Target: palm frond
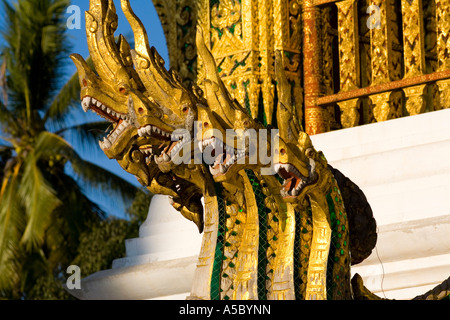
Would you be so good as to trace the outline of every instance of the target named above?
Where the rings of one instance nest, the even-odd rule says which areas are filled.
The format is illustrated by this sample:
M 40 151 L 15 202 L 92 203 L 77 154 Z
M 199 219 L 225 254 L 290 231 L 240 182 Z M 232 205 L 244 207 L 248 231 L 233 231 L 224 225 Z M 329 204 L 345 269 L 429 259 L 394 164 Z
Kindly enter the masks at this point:
M 17 295 L 11 296 L 11 291 L 18 291 L 14 289 L 20 281 L 22 264 L 20 257 L 20 252 L 17 245 L 18 241 L 16 242 L 11 236 L 7 236 L 7 241 L 4 246 L 4 250 L 0 256 L 0 297 L 6 297 L 14 299 L 17 299 Z
M 18 132 L 20 127 L 13 113 L 0 101 L 0 123 L 1 125 L 4 129 L 3 130 L 13 135 L 17 132 Z
M 0 262 L 8 258 L 4 258 L 11 255 L 9 254 L 16 249 L 17 240 L 24 225 L 24 217 L 22 209 L 20 205 L 21 203 L 18 193 L 19 182 L 18 179 L 22 164 L 19 160 L 14 166 L 11 171 L 7 172 L 3 178 L 2 184 L 0 190 Z
M 65 34 L 66 30 L 64 16 L 64 10 L 71 3 L 67 0 L 19 0 L 14 6 L 8 5 L 7 1 L 3 0 L 5 11 L 5 28 L 2 33 L 6 44 L 3 51 L 7 66 L 7 80 L 10 103 L 15 107 L 22 117 L 34 117 L 40 115 L 33 110 L 46 110 L 51 98 L 60 84 L 64 66 L 63 62 L 69 51 L 69 43 L 65 41 Z M 31 123 L 35 119 L 28 119 L 28 123 Z
M 4 57 L 3 60 L 2 64 L 0 68 L 0 88 L 4 105 L 7 105 L 8 96 L 7 95 L 7 90 L 6 71 L 6 60 Z
M 103 195 L 103 198 L 118 205 L 123 205 L 127 206 L 130 205 L 136 194 L 138 188 L 134 185 L 118 175 L 114 174 L 100 166 L 86 160 L 78 159 L 78 161 L 71 161 L 71 168 L 87 191 L 94 192 L 97 190 L 101 192 L 99 198 Z
M 82 159 L 78 154 L 66 140 L 56 134 L 44 131 L 39 135 L 36 145 L 36 150 L 39 150 L 39 157 L 49 154 L 58 154 L 64 156 L 70 164 L 79 182 L 83 184 L 86 189 L 97 190 L 101 192 L 109 197 L 117 199 L 122 199 L 125 203 L 129 203 L 133 199 L 137 189 L 134 185 L 121 177 L 91 162 Z
M 98 142 L 104 135 L 107 129 L 111 124 L 106 121 L 95 121 L 67 127 L 60 130 L 54 133 L 61 136 L 74 145 L 76 149 L 82 152 L 87 152 L 90 154 L 103 154 L 102 150 L 98 147 Z
M 45 236 L 45 232 L 51 222 L 51 217 L 53 210 L 61 204 L 60 200 L 57 196 L 55 191 L 44 177 L 39 166 L 37 157 L 34 151 L 31 151 L 25 160 L 23 173 L 18 192 L 24 204 L 27 215 L 27 224 L 22 237 L 21 243 L 25 244 L 27 249 L 37 248 L 43 244 Z
M 79 112 L 82 109 L 79 106 L 80 98 L 80 85 L 78 75 L 76 71 L 55 96 L 44 116 L 44 123 L 50 120 L 53 124 L 64 123 L 67 117 L 71 115 L 73 112 L 74 107 L 79 107 Z M 85 61 L 93 68 L 92 60 L 89 56 Z

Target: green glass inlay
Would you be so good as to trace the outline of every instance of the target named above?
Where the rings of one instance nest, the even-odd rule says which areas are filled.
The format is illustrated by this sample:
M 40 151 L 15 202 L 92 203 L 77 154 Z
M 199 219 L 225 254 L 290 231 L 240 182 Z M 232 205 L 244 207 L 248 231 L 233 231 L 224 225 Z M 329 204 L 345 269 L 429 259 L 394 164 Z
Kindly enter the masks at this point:
M 223 253 L 224 230 L 226 225 L 225 220 L 225 204 L 222 195 L 222 186 L 219 184 L 215 184 L 215 189 L 217 197 L 218 205 L 218 227 L 217 238 L 214 256 L 213 269 L 211 274 L 210 287 L 210 296 L 211 300 L 220 300 L 220 295 L 221 289 L 220 287 L 221 281 L 222 261 L 226 258 Z
M 331 211 L 330 216 L 330 218 L 332 221 L 336 219 L 336 215 L 334 211 Z

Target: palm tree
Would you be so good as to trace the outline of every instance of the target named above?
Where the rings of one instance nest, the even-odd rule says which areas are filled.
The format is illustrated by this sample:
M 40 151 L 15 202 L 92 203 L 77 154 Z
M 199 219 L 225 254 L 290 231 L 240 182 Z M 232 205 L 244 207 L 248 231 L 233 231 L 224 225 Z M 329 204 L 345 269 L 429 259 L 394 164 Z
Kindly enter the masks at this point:
M 105 213 L 85 194 L 86 187 L 98 188 L 105 195 L 120 196 L 126 201 L 130 201 L 137 191 L 135 186 L 101 167 L 82 158 L 67 140 L 68 135 L 77 137 L 84 143 L 90 143 L 98 138 L 99 130 L 104 131 L 108 125 L 103 122 L 73 123 L 73 117 L 79 110 L 79 86 L 77 74 L 73 75 L 67 83 L 63 84 L 64 68 L 69 52 L 64 15 L 70 0 L 19 0 L 13 5 L 6 0 L 1 0 L 5 11 L 1 33 L 5 44 L 0 53 L 0 154 L 0 297 L 15 298 L 24 298 L 36 278 L 53 275 L 63 272 L 73 258 L 78 244 L 80 235 L 90 223 L 104 219 Z

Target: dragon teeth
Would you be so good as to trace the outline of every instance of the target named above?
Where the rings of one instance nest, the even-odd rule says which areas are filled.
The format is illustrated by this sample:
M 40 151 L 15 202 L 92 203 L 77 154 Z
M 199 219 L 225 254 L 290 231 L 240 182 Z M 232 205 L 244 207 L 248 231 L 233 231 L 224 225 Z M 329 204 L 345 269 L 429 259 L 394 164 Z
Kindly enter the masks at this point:
M 129 124 L 126 120 L 125 120 L 121 122 L 114 131 L 115 132 L 116 132 L 118 136 Z
M 152 155 L 153 153 L 151 146 L 150 148 L 140 149 L 141 153 L 143 153 L 145 155 Z
M 99 146 L 100 144 L 101 149 L 107 149 L 111 147 L 112 145 L 111 141 L 106 137 L 102 140 L 104 141 L 99 141 Z
M 139 128 L 138 131 L 138 135 L 142 137 L 142 136 L 149 135 L 150 135 L 152 126 L 148 125 L 147 126 Z
M 171 133 L 160 129 L 154 126 L 148 125 L 144 126 L 146 127 L 142 127 L 138 129 L 138 135 L 141 136 L 151 136 L 152 132 L 160 134 L 165 137 L 170 137 L 171 135 Z
M 281 167 L 281 164 L 280 163 L 276 163 L 275 165 L 274 163 L 274 171 L 278 173 Z
M 81 104 L 84 111 L 85 112 L 87 112 L 90 107 L 92 98 L 87 96 L 88 97 L 84 97 Z
M 87 112 L 90 108 L 92 112 L 96 112 L 91 108 L 91 106 L 95 106 L 97 108 L 106 112 L 106 113 L 123 120 L 128 120 L 128 119 L 127 115 L 116 112 L 115 111 L 110 109 L 106 106 L 100 101 L 94 98 L 87 96 L 82 99 L 82 100 L 81 104 L 84 111 Z M 111 120 L 100 114 L 99 115 L 109 121 L 111 121 Z

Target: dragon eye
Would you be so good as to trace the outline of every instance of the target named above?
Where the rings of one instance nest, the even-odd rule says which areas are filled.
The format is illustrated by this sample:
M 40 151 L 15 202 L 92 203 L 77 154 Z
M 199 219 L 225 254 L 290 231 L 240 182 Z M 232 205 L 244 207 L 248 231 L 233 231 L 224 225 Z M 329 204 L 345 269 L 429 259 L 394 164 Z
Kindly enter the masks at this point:
M 139 114 L 143 114 L 144 112 L 144 110 L 141 106 L 138 110 Z
M 120 93 L 125 94 L 127 92 L 126 88 L 122 87 L 120 87 L 119 90 Z
M 185 107 L 182 109 L 183 113 L 187 113 L 189 110 L 189 108 L 187 107 Z
M 209 123 L 208 122 L 204 122 L 203 125 L 205 128 L 209 126 Z
M 88 84 L 86 79 L 83 79 L 82 82 L 83 86 L 86 87 L 87 87 Z
M 248 120 L 245 120 L 244 122 L 244 126 L 247 127 L 248 127 L 249 123 Z
M 283 155 L 287 152 L 286 151 L 283 147 L 281 150 L 280 148 L 280 154 Z

